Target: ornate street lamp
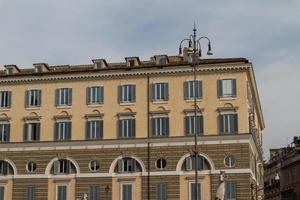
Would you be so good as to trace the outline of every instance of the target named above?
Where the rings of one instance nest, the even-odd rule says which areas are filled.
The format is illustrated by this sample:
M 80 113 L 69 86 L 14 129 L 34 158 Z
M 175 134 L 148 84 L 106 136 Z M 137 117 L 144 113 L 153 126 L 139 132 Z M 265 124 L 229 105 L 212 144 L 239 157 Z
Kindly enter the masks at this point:
M 198 187 L 198 163 L 199 151 L 197 143 L 197 107 L 196 86 L 196 75 L 199 58 L 200 60 L 202 56 L 202 51 L 200 43 L 201 40 L 206 39 L 208 42 L 208 48 L 207 55 L 213 55 L 211 45 L 210 39 L 208 37 L 204 36 L 201 37 L 197 39 L 196 31 L 197 31 L 195 24 L 194 25 L 193 34 L 190 35 L 188 39 L 184 39 L 180 42 L 179 49 L 179 56 L 182 56 L 182 46 L 183 42 L 187 42 L 188 40 L 188 55 L 191 56 L 189 60 L 188 58 L 190 64 L 193 69 L 194 75 L 194 81 L 193 85 L 194 99 L 194 146 L 195 166 L 195 200 L 198 200 L 198 192 L 199 194 Z

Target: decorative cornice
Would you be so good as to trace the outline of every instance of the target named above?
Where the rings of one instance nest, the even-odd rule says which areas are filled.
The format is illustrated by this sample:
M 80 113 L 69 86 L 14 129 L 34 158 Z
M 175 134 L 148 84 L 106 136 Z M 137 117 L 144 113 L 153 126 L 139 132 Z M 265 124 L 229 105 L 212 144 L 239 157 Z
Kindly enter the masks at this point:
M 181 66 L 167 66 L 161 69 L 153 68 L 142 68 L 138 69 L 132 68 L 130 71 L 122 69 L 121 70 L 105 71 L 99 71 L 73 72 L 69 72 L 66 74 L 44 74 L 44 76 L 37 76 L 31 77 L 34 75 L 22 76 L 1 77 L 0 83 L 14 83 L 31 82 L 50 81 L 82 79 L 97 79 L 101 78 L 103 79 L 107 78 L 120 77 L 129 77 L 159 75 L 171 75 L 181 73 L 193 73 L 193 69 L 188 65 Z M 252 67 L 250 64 L 244 64 L 240 65 L 236 65 L 204 66 L 199 66 L 197 69 L 198 72 L 206 72 L 225 71 L 229 71 L 246 70 Z

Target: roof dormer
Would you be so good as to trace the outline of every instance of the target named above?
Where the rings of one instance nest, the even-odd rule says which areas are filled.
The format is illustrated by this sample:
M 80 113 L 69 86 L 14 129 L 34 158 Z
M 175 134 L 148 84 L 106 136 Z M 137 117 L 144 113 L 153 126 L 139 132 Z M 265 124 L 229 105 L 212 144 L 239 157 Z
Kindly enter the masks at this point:
M 16 74 L 20 72 L 20 70 L 17 66 L 17 65 L 12 64 L 10 65 L 4 65 L 5 69 L 5 73 L 8 75 Z
M 133 67 L 141 65 L 139 58 L 140 57 L 125 57 L 126 62 L 126 66 L 129 67 Z
M 167 55 L 155 55 L 154 57 L 156 65 L 165 65 L 169 64 L 169 59 Z
M 34 69 L 35 73 L 41 73 L 49 71 L 49 67 L 47 63 L 34 63 L 33 66 L 34 64 Z
M 109 67 L 108 66 L 108 65 L 105 59 L 93 59 L 92 61 L 94 64 L 94 69 L 101 69 Z

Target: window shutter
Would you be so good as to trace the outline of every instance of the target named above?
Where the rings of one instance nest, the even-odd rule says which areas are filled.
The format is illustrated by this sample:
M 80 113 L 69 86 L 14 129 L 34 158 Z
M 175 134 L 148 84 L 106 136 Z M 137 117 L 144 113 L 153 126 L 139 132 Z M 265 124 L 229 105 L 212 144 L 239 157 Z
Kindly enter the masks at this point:
M 38 93 L 37 97 L 38 95 L 38 106 L 41 106 L 42 104 L 42 90 L 38 90 L 37 94 Z
M 59 89 L 56 89 L 55 92 L 55 105 L 58 106 L 60 105 L 59 98 Z
M 238 131 L 238 115 L 236 114 L 234 114 L 234 132 L 237 133 Z
M 118 123 L 118 129 L 119 137 L 122 138 L 123 137 L 123 133 L 122 126 L 123 120 L 120 120 L 119 118 Z
M 168 101 L 169 99 L 169 90 L 168 83 L 164 83 L 164 100 Z
M 28 134 L 28 128 L 29 124 L 28 123 L 24 123 L 23 137 L 23 141 L 27 141 L 29 139 L 28 136 L 29 132 Z
M 132 85 L 132 102 L 136 102 L 136 85 Z
M 54 129 L 55 127 L 54 134 L 54 139 L 57 140 L 59 139 L 59 124 L 60 123 L 56 122 L 55 123 Z
M 152 136 L 156 136 L 157 134 L 156 135 L 156 130 L 155 127 L 156 129 L 155 125 L 155 121 L 156 119 L 155 118 L 151 118 L 151 130 Z
M 198 85 L 197 83 L 198 87 L 198 91 L 199 93 L 198 97 L 200 100 L 203 96 L 203 92 L 202 81 L 198 81 Z
M 189 116 L 185 116 L 184 118 L 185 124 L 185 134 L 188 135 L 190 134 L 189 123 L 189 119 L 190 117 Z
M 29 92 L 27 89 L 25 92 L 25 108 L 29 107 Z
M 90 92 L 91 88 L 89 87 L 87 87 L 86 90 L 86 104 L 89 105 L 90 103 L 90 99 L 91 101 L 90 96 Z
M 3 171 L 3 175 L 7 175 L 8 173 L 8 169 L 9 165 L 8 162 L 4 161 L 2 161 L 3 163 L 3 169 L 2 173 Z
M 222 115 L 219 115 L 219 125 L 220 133 L 224 133 L 225 132 L 224 129 L 225 128 L 223 122 L 223 118 L 226 116 Z
M 117 162 L 118 166 L 118 172 L 121 173 L 124 171 L 124 163 L 123 159 L 119 159 Z
M 66 168 L 66 172 L 67 174 L 71 173 L 71 161 L 67 160 L 65 160 Z
M 68 104 L 66 104 L 71 106 L 72 104 L 72 88 L 68 88 Z
M 37 123 L 36 126 L 36 140 L 39 141 L 40 139 L 40 123 Z
M 53 162 L 53 166 L 54 174 L 59 174 L 59 160 L 57 160 Z
M 4 186 L 0 186 L 0 200 L 4 200 Z
M 86 121 L 86 139 L 90 139 L 90 124 L 91 122 L 90 121 Z
M 155 85 L 153 82 L 150 87 L 151 87 L 150 92 L 150 96 L 152 101 L 155 101 L 156 99 L 155 89 Z
M 6 124 L 6 131 L 5 129 L 6 132 L 5 141 L 8 141 L 6 142 L 10 141 L 10 124 Z
M 118 103 L 121 103 L 122 101 L 122 87 L 120 84 L 118 87 Z
M 67 129 L 66 139 L 69 140 L 71 139 L 72 126 L 71 122 L 66 122 L 66 131 Z
M 191 157 L 187 157 L 186 159 L 185 157 L 185 165 L 186 171 L 188 171 L 192 170 L 192 158 Z
M 201 115 L 202 116 L 197 116 L 197 124 L 198 122 L 197 127 L 198 130 L 197 131 L 198 135 L 202 135 L 204 130 L 202 129 L 204 129 L 203 124 L 204 126 L 203 120 L 203 116 Z
M 169 119 L 167 116 L 165 119 L 164 117 L 165 123 L 165 132 L 164 130 L 165 136 L 169 136 Z
M 184 84 L 184 98 L 185 100 L 189 99 L 188 92 L 188 86 L 189 82 L 187 81 L 185 81 Z
M 10 108 L 11 106 L 12 92 L 10 91 L 8 91 L 7 102 L 7 107 Z
M 99 122 L 100 126 L 99 128 L 100 130 L 99 140 L 100 139 L 104 138 L 103 137 L 103 120 L 100 120 Z
M 132 137 L 136 137 L 135 136 L 136 132 L 135 134 L 136 130 L 136 123 L 135 119 L 133 119 L 131 120 L 132 128 Z
M 222 87 L 222 80 L 218 80 L 217 83 L 217 89 L 218 97 L 222 97 L 223 96 Z
M 104 87 L 102 86 L 99 87 L 100 103 L 104 103 Z
M 132 167 L 132 171 L 130 172 L 135 172 L 136 170 L 136 166 L 137 164 L 135 159 L 131 158 Z
M 234 96 L 234 98 L 237 94 L 236 80 L 237 79 L 232 79 L 232 96 Z

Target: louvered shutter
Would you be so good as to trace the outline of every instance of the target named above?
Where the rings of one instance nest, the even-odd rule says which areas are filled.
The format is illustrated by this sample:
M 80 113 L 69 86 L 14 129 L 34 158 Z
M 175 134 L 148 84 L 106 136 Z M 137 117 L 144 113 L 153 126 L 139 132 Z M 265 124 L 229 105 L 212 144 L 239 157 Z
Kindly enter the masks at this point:
M 59 122 L 55 122 L 54 130 L 55 128 L 54 132 L 54 136 L 55 140 L 58 140 L 59 138 Z
M 169 126 L 170 128 L 169 123 L 169 118 L 167 117 L 163 119 L 165 119 L 165 133 L 164 131 L 165 135 L 165 136 L 169 136 Z
M 104 103 L 104 87 L 102 86 L 99 87 L 100 103 Z
M 200 100 L 203 96 L 203 92 L 202 81 L 198 81 L 198 85 L 197 83 L 198 87 L 198 93 L 199 93 L 198 97 Z
M 203 124 L 204 126 L 203 120 L 203 116 L 201 115 L 202 116 L 197 116 L 197 128 L 198 132 L 197 130 L 198 135 L 202 135 L 203 133 L 203 128 L 204 130 Z
M 119 159 L 117 162 L 118 166 L 118 172 L 121 173 L 124 171 L 124 163 L 123 159 Z
M 234 132 L 237 133 L 238 131 L 238 115 L 236 114 L 234 114 Z
M 87 87 L 86 90 L 86 104 L 89 105 L 91 103 L 90 94 L 91 87 Z
M 190 134 L 189 121 L 190 116 L 189 118 L 189 116 L 185 116 L 184 118 L 185 124 L 185 134 L 188 135 Z
M 185 165 L 186 171 L 188 171 L 192 170 L 192 158 L 191 157 L 187 157 L 186 159 L 185 157 Z
M 131 120 L 132 128 L 132 137 L 135 137 L 136 131 L 136 120 L 134 119 Z
M 60 105 L 60 101 L 59 103 L 60 97 L 60 89 L 56 89 L 55 92 L 55 105 L 58 106 Z
M 53 162 L 53 166 L 54 174 L 59 174 L 60 173 L 59 169 L 60 167 L 59 164 L 60 166 L 59 160 L 57 160 Z
M 132 85 L 132 102 L 136 102 L 136 85 Z
M 222 85 L 222 80 L 218 80 L 217 83 L 217 91 L 218 97 L 222 97 L 223 96 Z
M 163 86 L 164 84 L 164 100 L 168 101 L 169 99 L 169 89 L 168 85 L 169 87 L 168 83 L 164 83 Z
M 232 79 L 232 96 L 234 96 L 234 98 L 237 94 L 237 88 L 236 83 L 236 79 Z
M 86 139 L 91 139 L 90 134 L 90 124 L 91 122 L 90 121 L 86 121 Z
M 10 108 L 11 106 L 12 92 L 10 91 L 8 91 L 7 96 L 7 107 Z
M 184 98 L 185 100 L 189 99 L 188 92 L 188 86 L 189 82 L 187 81 L 185 81 L 184 84 Z
M 104 131 L 103 124 L 103 120 L 100 120 L 99 123 L 99 139 L 102 139 L 103 137 L 103 129 Z
M 226 127 L 224 127 L 223 118 L 226 116 L 222 115 L 219 115 L 218 119 L 219 117 L 219 125 L 220 133 L 224 133 L 225 132 L 224 128 Z
M 118 87 L 118 103 L 121 103 L 123 99 L 122 98 L 122 87 L 120 84 Z
M 38 90 L 37 92 L 37 96 L 38 100 L 37 99 L 38 104 L 39 105 L 36 105 L 40 107 L 42 104 L 42 90 Z
M 71 106 L 72 104 L 72 88 L 68 88 L 68 93 L 67 91 L 68 95 L 68 101 L 67 105 Z
M 29 107 L 29 91 L 27 91 L 29 90 L 25 91 L 25 108 Z
M 29 139 L 28 136 L 29 132 L 28 134 L 28 128 L 29 124 L 28 123 L 24 123 L 23 134 L 23 140 L 26 141 Z
M 154 84 L 151 84 L 150 88 L 151 86 L 150 92 L 151 100 L 154 101 L 156 100 L 156 96 L 155 91 L 156 84 L 152 83 Z
M 157 136 L 156 132 L 155 121 L 156 119 L 155 118 L 151 118 L 151 130 L 152 136 Z
M 4 200 L 4 186 L 0 186 L 0 200 Z
M 36 140 L 39 141 L 40 139 L 40 123 L 37 123 L 36 126 Z
M 72 126 L 71 122 L 66 122 L 66 131 L 67 129 L 66 134 L 66 139 L 69 140 L 71 139 L 72 127 Z

